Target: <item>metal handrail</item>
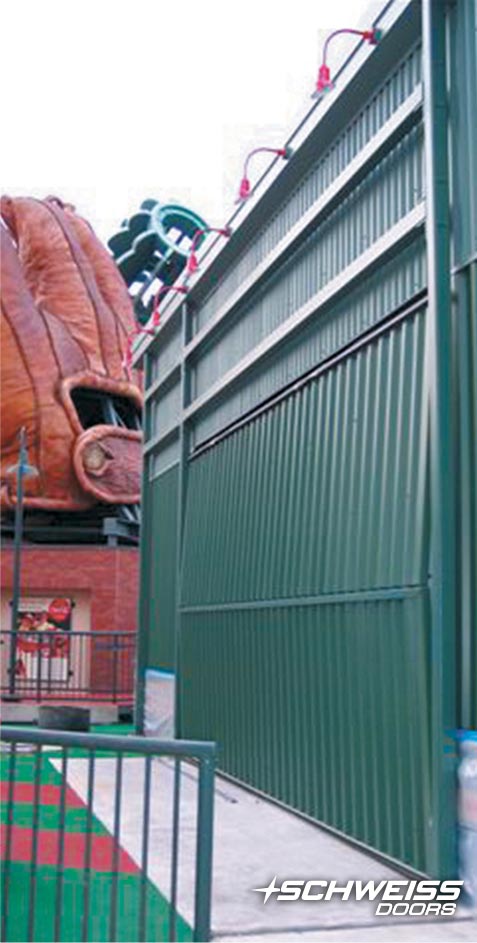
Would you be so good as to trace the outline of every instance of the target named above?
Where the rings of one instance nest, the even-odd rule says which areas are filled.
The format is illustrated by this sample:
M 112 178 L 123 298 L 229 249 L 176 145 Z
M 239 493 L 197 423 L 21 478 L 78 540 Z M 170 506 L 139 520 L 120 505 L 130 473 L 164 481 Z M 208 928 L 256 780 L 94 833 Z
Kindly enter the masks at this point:
M 181 762 L 192 759 L 198 766 L 197 827 L 196 833 L 193 940 L 206 942 L 210 939 L 212 874 L 214 788 L 216 744 L 208 741 L 158 740 L 150 737 L 92 734 L 1 725 L 0 739 L 10 745 L 6 821 L 5 860 L 3 864 L 3 892 L 2 939 L 8 939 L 8 925 L 21 919 L 28 924 L 27 940 L 34 940 L 37 909 L 41 891 L 38 887 L 39 823 L 43 747 L 59 747 L 59 826 L 57 830 L 58 859 L 56 868 L 55 925 L 55 939 L 61 939 L 65 858 L 65 840 L 67 836 L 65 811 L 69 786 L 67 773 L 70 749 L 85 750 L 85 760 L 88 764 L 85 806 L 87 830 L 84 834 L 83 901 L 81 913 L 82 939 L 88 940 L 91 911 L 90 885 L 92 852 L 94 837 L 94 792 L 96 752 L 103 751 L 116 757 L 113 804 L 114 812 L 114 826 L 110 833 L 114 862 L 104 913 L 104 923 L 110 925 L 100 939 L 115 939 L 118 911 L 118 866 L 121 844 L 122 771 L 124 757 L 133 755 L 144 758 L 144 784 L 142 813 L 138 807 L 138 829 L 142 829 L 142 852 L 139 870 L 141 903 L 137 919 L 137 940 L 146 940 L 146 922 L 151 784 L 151 761 L 153 757 L 171 757 L 175 762 L 172 819 L 171 893 L 169 901 L 168 940 L 176 939 L 177 912 L 176 903 L 179 863 Z M 21 754 L 16 748 L 20 743 L 34 746 L 33 803 L 32 813 L 33 833 L 30 855 L 30 879 L 22 899 L 26 907 L 22 914 L 10 912 L 12 898 L 10 893 L 12 854 L 16 826 L 14 820 L 16 770 Z
M 76 700 L 95 699 L 116 701 L 133 698 L 135 649 L 137 636 L 135 631 L 67 629 L 58 628 L 38 631 L 37 629 L 25 630 L 0 629 L 0 646 L 10 646 L 10 657 L 5 656 L 6 673 L 0 685 L 0 693 L 28 700 L 42 701 L 66 695 Z
M 193 759 L 214 758 L 216 751 L 216 744 L 211 741 L 161 740 L 149 737 L 137 737 L 122 735 L 97 734 L 41 729 L 28 729 L 20 726 L 0 724 L 0 739 L 5 742 L 16 742 L 73 748 L 105 750 L 114 750 L 147 755 L 151 754 L 161 756 L 175 756 Z

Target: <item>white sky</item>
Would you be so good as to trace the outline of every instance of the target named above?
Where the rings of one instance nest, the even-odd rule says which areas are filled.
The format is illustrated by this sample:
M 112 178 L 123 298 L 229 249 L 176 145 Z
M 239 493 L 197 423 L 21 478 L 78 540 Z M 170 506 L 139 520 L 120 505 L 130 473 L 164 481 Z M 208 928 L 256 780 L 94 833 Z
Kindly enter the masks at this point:
M 200 213 L 212 225 L 220 225 L 231 214 L 245 155 L 250 148 L 261 144 L 279 147 L 309 107 L 323 40 L 330 29 L 361 24 L 370 0 L 290 0 L 281 3 L 264 0 L 48 0 L 3 0 L 1 73 L 3 141 L 0 159 L 2 192 L 12 195 L 57 195 L 72 203 L 91 221 L 99 236 L 106 240 L 145 197 L 181 202 Z M 352 38 L 336 40 L 340 53 L 353 48 Z

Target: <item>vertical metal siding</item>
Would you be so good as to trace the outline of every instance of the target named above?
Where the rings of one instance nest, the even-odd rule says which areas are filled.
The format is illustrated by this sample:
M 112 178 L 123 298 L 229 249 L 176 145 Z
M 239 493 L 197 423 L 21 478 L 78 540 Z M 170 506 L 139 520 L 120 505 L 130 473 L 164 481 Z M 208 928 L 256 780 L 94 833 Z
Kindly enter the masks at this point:
M 334 180 L 365 144 L 384 124 L 392 114 L 415 89 L 421 78 L 421 48 L 418 44 L 406 56 L 395 71 L 376 93 L 350 125 L 337 139 L 324 156 L 318 159 L 284 204 L 264 225 L 247 249 L 234 263 L 230 271 L 201 306 L 196 323 L 198 330 L 212 317 L 223 302 L 268 254 L 293 225 Z
M 199 358 L 194 370 L 194 388 L 196 397 L 204 392 L 268 334 L 312 297 L 411 210 L 422 201 L 423 191 L 422 167 L 423 153 L 422 128 L 416 127 L 371 172 L 367 177 L 322 224 L 317 227 L 290 259 L 254 296 L 253 300 L 244 307 L 240 306 L 234 319 L 229 321 L 221 333 Z
M 154 538 L 144 549 L 143 553 L 147 558 L 147 577 L 145 581 L 143 568 L 142 592 L 144 596 L 144 617 L 147 623 L 141 627 L 148 637 L 147 666 L 172 670 L 175 666 L 176 588 L 177 513 L 178 505 L 178 467 L 177 465 L 149 483 L 148 529 Z
M 456 341 L 456 362 L 458 367 L 457 404 L 455 419 L 458 431 L 457 442 L 458 506 L 458 609 L 460 632 L 458 641 L 460 661 L 460 670 L 458 675 L 459 707 L 459 722 L 462 727 L 477 729 L 477 261 L 473 263 L 455 277 L 455 299 L 456 305 L 454 326 Z
M 455 363 L 457 377 L 455 423 L 458 430 L 457 445 L 458 479 L 458 573 L 459 577 L 458 594 L 459 619 L 461 631 L 459 641 L 460 668 L 458 689 L 460 693 L 459 721 L 462 726 L 477 729 L 477 341 L 477 189 L 474 184 L 477 162 L 477 123 L 475 119 L 475 90 L 477 86 L 477 8 L 474 0 L 464 0 L 450 10 L 451 88 L 456 91 L 450 98 L 451 154 L 454 171 L 452 184 L 453 220 L 453 264 L 456 270 L 453 281 L 455 306 L 454 311 Z
M 275 357 L 271 358 L 242 385 L 225 390 L 219 401 L 207 412 L 199 415 L 194 425 L 194 444 L 197 445 L 237 419 L 349 343 L 425 289 L 426 279 L 426 260 L 424 239 L 415 239 L 403 252 L 396 255 L 376 272 L 361 283 L 340 302 L 318 316 L 283 349 Z
M 427 778 L 429 748 L 425 716 L 428 692 L 428 612 L 424 595 L 412 599 L 287 608 L 189 614 L 183 617 L 181 672 L 181 715 L 186 735 L 205 736 L 213 732 L 220 745 L 221 767 L 232 775 L 323 822 L 417 868 L 425 870 L 429 788 Z
M 445 779 L 441 728 L 434 706 L 453 684 L 442 661 L 439 677 L 432 661 L 435 631 L 429 590 L 431 519 L 438 509 L 430 506 L 428 403 L 436 391 L 426 365 L 427 248 L 419 212 L 395 247 L 323 303 L 316 293 L 414 207 L 424 207 L 420 29 L 416 3 L 408 3 L 373 59 L 375 71 L 356 73 L 376 94 L 361 106 L 345 92 L 321 122 L 305 137 L 302 151 L 264 195 L 260 214 L 253 206 L 240 238 L 231 241 L 190 292 L 187 325 L 172 315 L 146 353 L 146 448 L 148 471 L 144 500 L 141 636 L 150 636 L 141 665 L 171 662 L 175 607 L 180 599 L 179 723 L 181 735 L 217 738 L 224 770 L 387 854 L 423 870 L 450 872 L 444 825 L 435 814 L 440 787 L 452 802 L 454 787 Z M 457 504 L 459 659 L 462 688 L 459 719 L 464 726 L 477 726 L 477 312 L 477 199 L 471 185 L 477 142 L 471 93 L 477 73 L 474 0 L 446 6 L 450 63 L 448 107 L 452 153 L 453 345 L 449 353 L 454 368 L 456 484 L 448 483 Z M 384 142 L 373 167 L 321 221 L 293 253 L 284 252 L 245 299 L 227 312 L 233 294 L 404 102 L 407 123 L 393 125 L 402 135 L 386 154 Z M 321 304 L 294 332 L 279 338 L 256 363 L 250 353 L 309 299 Z M 223 317 L 204 343 L 191 340 L 221 308 Z M 318 375 L 285 394 L 287 386 L 321 365 Z M 224 375 L 248 354 L 247 370 Z M 184 525 L 182 546 L 177 548 L 178 514 Z M 400 312 L 401 320 L 392 327 L 384 321 Z M 365 333 L 378 326 L 382 332 L 371 340 Z M 361 349 L 346 350 L 359 338 Z
M 148 379 L 148 386 L 150 386 L 156 381 L 168 373 L 181 357 L 182 347 L 182 340 L 180 326 L 174 325 L 166 335 L 162 334 L 160 346 L 153 347 L 148 357 L 150 365 L 150 376 Z
M 424 372 L 425 313 L 420 311 L 191 461 L 189 469 L 181 596 L 181 717 L 183 735 L 215 738 L 223 745 L 222 764 L 226 771 L 393 856 L 424 867 L 427 751 L 426 710 L 428 663 L 427 551 L 428 529 L 426 492 L 427 418 Z
M 425 321 L 423 312 L 416 314 L 231 435 L 190 463 L 183 563 L 184 575 L 182 598 L 184 605 L 290 597 L 425 583 L 426 575 L 424 541 L 422 480 L 426 449 L 423 412 L 423 350 Z M 303 496 L 315 488 L 316 512 L 311 527 L 309 502 Z M 199 549 L 209 533 L 216 544 L 209 553 Z M 210 481 L 217 482 L 217 491 L 209 489 Z
M 152 398 L 148 408 L 148 414 L 150 418 L 148 432 L 151 437 L 157 434 L 164 436 L 169 432 L 177 427 L 180 420 L 181 408 L 181 387 L 180 383 L 173 383 L 175 384 L 165 389 L 161 388 L 160 392 Z
M 153 451 L 149 457 L 150 465 L 150 481 L 156 478 L 171 467 L 173 465 L 178 463 L 179 459 L 179 440 L 177 435 L 164 443 L 159 451 Z

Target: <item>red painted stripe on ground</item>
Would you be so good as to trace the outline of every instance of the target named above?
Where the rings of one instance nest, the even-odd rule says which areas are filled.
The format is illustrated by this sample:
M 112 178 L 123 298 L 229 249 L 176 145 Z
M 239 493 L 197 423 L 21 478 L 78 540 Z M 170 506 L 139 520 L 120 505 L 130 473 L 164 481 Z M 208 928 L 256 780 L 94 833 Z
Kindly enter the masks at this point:
M 20 803 L 25 803 L 34 804 L 35 794 L 35 789 L 34 784 L 23 782 L 14 782 L 13 801 Z M 39 801 L 40 805 L 48 805 L 59 806 L 61 793 L 60 787 L 52 784 L 45 784 L 40 786 Z M 71 787 L 67 787 L 65 793 L 65 800 L 67 808 L 83 808 L 84 804 L 81 799 Z M 2 780 L 0 786 L 1 802 L 7 802 L 9 797 L 9 783 Z
M 64 867 L 84 869 L 85 860 L 86 838 L 91 842 L 90 867 L 96 871 L 112 873 L 113 869 L 113 852 L 116 844 L 111 836 L 64 832 L 64 852 L 63 859 Z M 59 832 L 52 830 L 39 829 L 37 843 L 37 865 L 58 865 Z M 32 858 L 32 846 L 33 830 L 13 825 L 11 829 L 11 860 L 18 862 L 30 862 Z M 122 873 L 137 874 L 140 870 L 125 849 L 119 848 L 117 871 Z M 4 854 L 7 826 L 1 825 L 1 857 L 4 858 Z

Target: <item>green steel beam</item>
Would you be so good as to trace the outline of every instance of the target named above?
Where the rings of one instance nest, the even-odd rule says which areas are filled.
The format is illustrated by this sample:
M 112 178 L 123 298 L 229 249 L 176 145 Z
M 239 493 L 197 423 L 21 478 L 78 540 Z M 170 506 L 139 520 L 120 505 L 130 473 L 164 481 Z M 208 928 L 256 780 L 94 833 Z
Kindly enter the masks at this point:
M 477 87 L 477 8 L 475 0 L 460 0 L 450 8 L 450 39 L 449 50 L 451 87 L 456 90 L 450 101 L 450 126 L 453 233 L 452 245 L 455 353 L 457 382 L 455 414 L 458 462 L 457 474 L 458 488 L 458 613 L 460 632 L 459 724 L 465 728 L 477 728 L 477 586 L 476 582 L 477 564 L 477 188 L 471 184 L 477 178 L 477 123 L 475 119 L 475 91 Z
M 177 521 L 177 566 L 176 599 L 175 650 L 175 692 L 174 729 L 176 738 L 181 736 L 180 699 L 181 630 L 181 597 L 182 581 L 183 537 L 187 488 L 188 457 L 190 448 L 189 439 L 189 430 L 184 421 L 184 411 L 189 393 L 189 367 L 184 357 L 181 363 L 181 416 L 179 424 L 179 475 Z M 188 324 L 189 310 L 188 303 L 184 300 L 181 306 L 181 316 L 182 350 L 184 350 L 188 339 Z
M 431 781 L 428 865 L 430 871 L 442 878 L 455 876 L 457 869 L 456 838 L 456 696 L 455 683 L 456 661 L 456 601 L 455 578 L 456 556 L 455 520 L 455 481 L 453 456 L 451 352 L 452 346 L 451 320 L 448 131 L 446 40 L 447 3 L 423 0 L 422 10 L 426 184 L 426 223 L 429 309 L 427 329 L 427 363 L 430 400 L 430 475 L 431 501 L 430 593 L 432 619 L 431 644 Z
M 150 520 L 151 484 L 149 480 L 149 463 L 151 459 L 145 457 L 143 461 L 141 507 L 140 567 L 140 588 L 138 606 L 138 616 L 136 662 L 135 703 L 135 728 L 137 734 L 144 734 L 145 706 L 145 673 L 148 663 L 149 644 L 151 629 L 149 621 L 149 602 L 150 566 L 149 559 L 151 544 Z

